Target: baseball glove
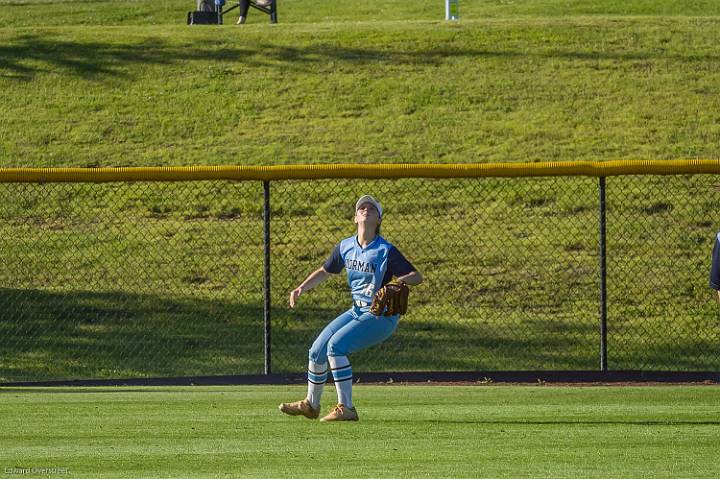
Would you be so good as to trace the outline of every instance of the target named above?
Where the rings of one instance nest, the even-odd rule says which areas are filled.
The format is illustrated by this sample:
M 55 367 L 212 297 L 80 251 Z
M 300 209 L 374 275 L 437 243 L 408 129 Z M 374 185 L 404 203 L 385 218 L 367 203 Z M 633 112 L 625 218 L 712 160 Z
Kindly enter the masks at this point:
M 406 283 L 398 280 L 393 280 L 377 291 L 373 299 L 370 312 L 376 316 L 391 316 L 399 314 L 402 315 L 407 312 L 409 293 L 409 289 Z

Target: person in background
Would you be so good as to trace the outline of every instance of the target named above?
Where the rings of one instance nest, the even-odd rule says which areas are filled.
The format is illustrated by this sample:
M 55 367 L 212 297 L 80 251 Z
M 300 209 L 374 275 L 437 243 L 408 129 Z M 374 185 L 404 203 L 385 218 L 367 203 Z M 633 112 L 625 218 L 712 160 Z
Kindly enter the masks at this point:
M 250 0 L 239 0 L 239 6 L 240 14 L 238 20 L 236 24 L 239 25 L 244 24 L 246 21 L 248 13 L 250 6 Z M 270 8 L 273 0 L 255 0 L 255 4 L 260 7 L 266 8 Z
M 712 254 L 711 265 L 710 280 L 709 284 L 712 289 L 716 290 L 717 294 L 717 299 L 720 304 L 720 233 L 718 233 L 715 238 L 713 251 Z
M 196 6 L 196 11 L 203 12 L 213 12 L 215 11 L 215 7 L 214 0 L 198 0 Z

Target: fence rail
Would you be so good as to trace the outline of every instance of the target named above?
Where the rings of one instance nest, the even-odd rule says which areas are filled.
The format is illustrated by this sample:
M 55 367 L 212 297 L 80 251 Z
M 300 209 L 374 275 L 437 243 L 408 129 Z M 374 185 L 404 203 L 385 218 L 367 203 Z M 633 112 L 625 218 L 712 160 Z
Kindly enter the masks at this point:
M 352 179 L 451 178 L 582 176 L 598 177 L 644 175 L 720 174 L 720 160 L 696 160 L 637 160 L 513 163 L 455 164 L 344 164 L 254 166 L 135 167 L 99 168 L 0 168 L 0 182 L 16 183 L 21 182 L 41 183 L 50 182 L 106 182 L 161 181 L 210 181 L 214 180 L 261 181 L 330 179 L 348 178 Z
M 427 281 L 412 291 L 410 311 L 391 340 L 355 356 L 359 371 L 585 370 L 720 371 L 720 322 L 707 281 L 712 243 L 720 225 L 716 218 L 718 160 L 643 161 L 465 165 L 318 165 L 308 166 L 67 169 L 0 169 L 0 335 L 0 381 L 133 377 L 287 373 L 302 372 L 312 338 L 350 302 L 343 278 L 336 278 L 302 297 L 299 310 L 287 309 L 286 294 L 323 261 L 339 240 L 353 234 L 352 209 L 356 197 L 369 192 L 380 198 L 386 212 L 382 235 L 399 246 L 424 275 Z

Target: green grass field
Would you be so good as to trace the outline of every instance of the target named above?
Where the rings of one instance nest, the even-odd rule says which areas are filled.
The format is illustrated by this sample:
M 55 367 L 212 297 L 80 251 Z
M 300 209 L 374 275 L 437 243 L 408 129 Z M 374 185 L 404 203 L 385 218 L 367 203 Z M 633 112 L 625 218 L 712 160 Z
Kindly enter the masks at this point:
M 362 419 L 357 423 L 325 423 L 284 416 L 276 410 L 278 403 L 303 396 L 304 387 L 288 387 L 1 389 L 2 413 L 0 420 L 0 468 L 67 468 L 67 477 L 165 478 L 170 477 L 417 477 L 440 478 L 476 477 L 499 478 L 716 478 L 720 470 L 716 456 L 720 433 L 720 390 L 715 386 L 607 387 L 507 386 L 393 386 L 363 385 L 355 386 L 355 402 Z M 329 406 L 335 394 L 330 386 L 323 401 Z

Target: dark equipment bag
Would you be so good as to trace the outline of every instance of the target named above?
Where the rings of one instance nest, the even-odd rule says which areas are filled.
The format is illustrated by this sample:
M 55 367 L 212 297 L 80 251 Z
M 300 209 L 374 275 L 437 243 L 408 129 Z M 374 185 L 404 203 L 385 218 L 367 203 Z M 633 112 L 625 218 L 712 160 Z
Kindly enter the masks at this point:
M 193 11 L 195 12 L 188 12 L 187 21 L 187 25 L 199 25 L 203 24 L 208 25 L 210 24 L 215 25 L 221 24 L 221 14 L 217 12 Z

